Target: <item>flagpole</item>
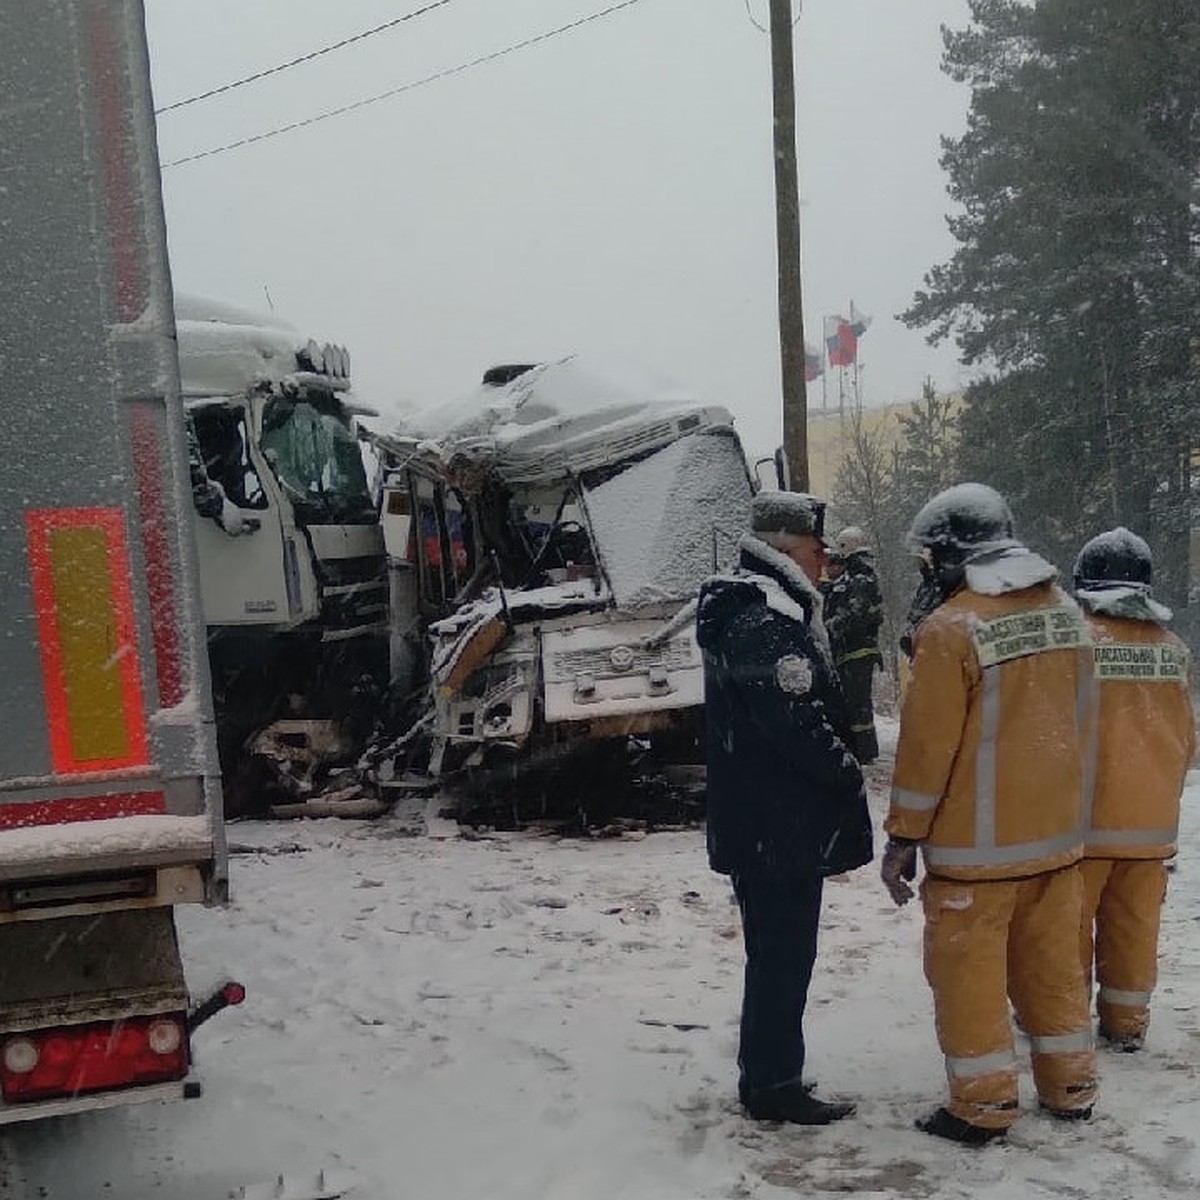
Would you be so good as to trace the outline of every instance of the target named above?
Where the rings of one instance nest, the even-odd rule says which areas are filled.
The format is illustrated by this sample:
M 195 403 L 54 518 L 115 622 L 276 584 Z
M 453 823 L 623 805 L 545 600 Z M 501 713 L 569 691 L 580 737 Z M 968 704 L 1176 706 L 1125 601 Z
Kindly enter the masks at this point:
M 858 336 L 856 332 L 855 339 L 852 379 L 852 391 L 854 412 L 856 416 L 861 416 L 861 393 L 860 389 Z M 849 306 L 850 320 L 854 329 L 856 309 L 853 299 L 849 299 Z
M 850 305 L 850 330 L 853 337 L 853 392 L 856 412 L 862 413 L 864 385 L 863 378 L 863 369 L 859 347 L 863 336 L 874 319 L 860 312 L 851 298 Z

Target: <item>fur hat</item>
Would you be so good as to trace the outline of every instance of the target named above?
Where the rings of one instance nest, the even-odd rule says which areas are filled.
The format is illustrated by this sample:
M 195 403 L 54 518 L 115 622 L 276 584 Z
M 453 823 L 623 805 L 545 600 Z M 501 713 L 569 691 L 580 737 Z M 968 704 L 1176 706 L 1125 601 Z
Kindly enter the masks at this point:
M 824 531 L 825 502 L 817 497 L 803 493 L 784 491 L 761 491 L 754 496 L 751 508 L 751 530 L 755 533 L 780 533 L 796 535 L 812 535 L 825 542 Z

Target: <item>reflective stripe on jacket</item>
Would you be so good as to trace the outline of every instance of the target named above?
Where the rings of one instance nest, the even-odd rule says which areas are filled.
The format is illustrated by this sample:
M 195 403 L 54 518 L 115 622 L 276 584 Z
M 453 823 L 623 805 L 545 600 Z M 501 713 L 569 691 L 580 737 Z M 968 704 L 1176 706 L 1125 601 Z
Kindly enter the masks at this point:
M 1183 780 L 1195 750 L 1194 718 L 1188 690 L 1187 649 L 1177 636 L 1156 622 L 1089 612 L 1087 619 L 1092 630 L 1097 684 L 1097 736 L 1087 758 L 1084 802 L 1086 855 L 1096 858 L 1165 858 L 1175 853 Z
M 928 873 L 951 879 L 1003 879 L 1033 875 L 1073 863 L 1082 856 L 1082 729 L 1092 687 L 1092 652 L 1082 612 L 1058 586 L 1048 582 L 998 595 L 986 595 L 963 588 L 925 619 L 917 632 L 911 678 L 903 705 L 890 811 L 884 826 L 890 835 L 921 841 Z

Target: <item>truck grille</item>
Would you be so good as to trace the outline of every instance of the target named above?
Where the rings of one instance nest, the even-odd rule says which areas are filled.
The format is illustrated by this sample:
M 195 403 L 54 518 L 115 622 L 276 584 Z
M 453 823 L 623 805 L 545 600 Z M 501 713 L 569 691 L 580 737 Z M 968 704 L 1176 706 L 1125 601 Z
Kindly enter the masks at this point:
M 585 673 L 602 678 L 647 674 L 653 666 L 662 666 L 670 671 L 687 669 L 696 665 L 697 660 L 691 643 L 684 641 L 674 641 L 648 649 L 637 645 L 600 647 L 557 652 L 554 657 L 553 669 L 556 678 L 569 678 Z M 622 670 L 615 667 L 612 660 L 613 650 L 623 647 L 632 653 L 630 665 Z

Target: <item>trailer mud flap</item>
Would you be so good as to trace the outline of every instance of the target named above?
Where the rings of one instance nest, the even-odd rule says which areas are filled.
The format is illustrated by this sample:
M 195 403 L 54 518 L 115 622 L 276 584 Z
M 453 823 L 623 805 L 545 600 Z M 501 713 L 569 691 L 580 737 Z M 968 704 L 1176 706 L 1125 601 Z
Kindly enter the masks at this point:
M 7 1033 L 52 1026 L 187 1009 L 187 994 L 171 908 L 151 908 L 64 917 L 45 921 L 21 922 L 0 926 L 0 1032 Z

